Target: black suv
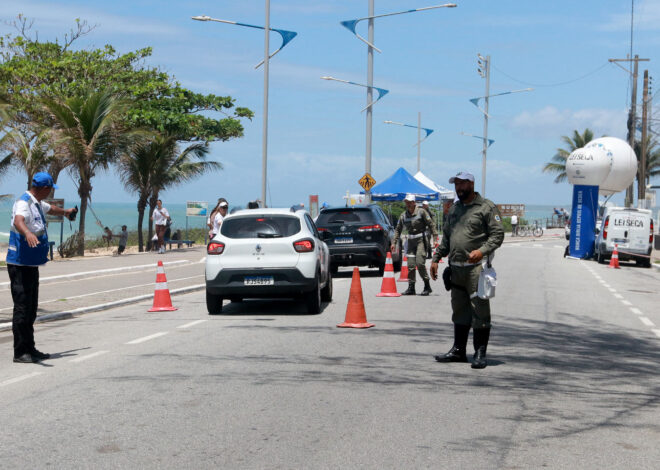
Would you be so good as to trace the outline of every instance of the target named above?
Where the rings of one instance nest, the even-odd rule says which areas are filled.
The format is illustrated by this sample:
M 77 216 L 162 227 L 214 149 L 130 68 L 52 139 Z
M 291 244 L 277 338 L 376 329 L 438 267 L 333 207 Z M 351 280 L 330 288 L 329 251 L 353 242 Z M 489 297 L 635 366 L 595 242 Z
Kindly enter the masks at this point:
M 361 266 L 378 267 L 381 275 L 384 271 L 387 253 L 394 238 L 394 227 L 388 217 L 377 204 L 372 204 L 367 206 L 359 206 L 339 208 L 331 208 L 322 210 L 317 218 L 316 223 L 319 233 L 328 246 L 330 254 L 330 264 L 332 271 L 336 272 L 339 266 Z M 401 267 L 402 252 L 400 243 L 392 255 L 394 271 L 399 271 Z

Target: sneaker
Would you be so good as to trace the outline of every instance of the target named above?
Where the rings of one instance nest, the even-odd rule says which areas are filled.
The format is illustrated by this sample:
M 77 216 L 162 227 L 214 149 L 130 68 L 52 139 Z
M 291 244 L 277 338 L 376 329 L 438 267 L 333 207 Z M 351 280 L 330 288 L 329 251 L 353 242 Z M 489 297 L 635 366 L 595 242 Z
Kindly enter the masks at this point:
M 38 359 L 39 360 L 45 360 L 50 358 L 52 356 L 48 353 L 45 353 L 41 352 L 36 349 L 34 349 L 31 354 L 33 357 Z
M 39 362 L 39 359 L 35 357 L 28 353 L 26 353 L 18 357 L 14 357 L 13 360 L 14 363 L 35 363 Z

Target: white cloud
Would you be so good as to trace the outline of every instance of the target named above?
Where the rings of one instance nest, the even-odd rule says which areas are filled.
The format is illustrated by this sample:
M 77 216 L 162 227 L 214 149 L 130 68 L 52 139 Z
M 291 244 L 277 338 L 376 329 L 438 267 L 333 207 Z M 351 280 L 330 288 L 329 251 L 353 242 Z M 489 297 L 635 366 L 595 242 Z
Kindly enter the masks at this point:
M 660 23 L 660 3 L 656 0 L 639 0 L 635 2 L 634 13 L 634 30 L 658 30 L 658 23 Z M 605 31 L 630 31 L 631 23 L 631 12 L 629 8 L 630 3 L 625 3 L 625 12 L 610 15 L 609 20 L 598 28 Z
M 553 106 L 547 106 L 537 111 L 525 111 L 515 116 L 511 122 L 511 128 L 518 133 L 527 137 L 544 138 L 555 138 L 559 135 L 565 135 L 575 130 L 581 131 L 586 128 L 590 128 L 597 135 L 607 135 L 619 137 L 625 134 L 627 118 L 627 109 L 618 110 L 590 108 L 578 110 L 565 109 L 561 110 Z

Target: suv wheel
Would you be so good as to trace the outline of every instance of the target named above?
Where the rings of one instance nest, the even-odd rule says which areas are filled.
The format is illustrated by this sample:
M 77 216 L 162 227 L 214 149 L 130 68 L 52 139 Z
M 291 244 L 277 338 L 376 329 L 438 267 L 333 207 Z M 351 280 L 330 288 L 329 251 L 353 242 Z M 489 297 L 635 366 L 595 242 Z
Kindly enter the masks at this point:
M 333 290 L 333 281 L 332 276 L 330 272 L 328 272 L 328 275 L 326 285 L 321 291 L 321 300 L 326 302 L 330 302 L 332 300 Z
M 304 294 L 304 299 L 306 304 L 307 310 L 309 314 L 316 314 L 320 313 L 321 305 L 321 293 L 320 282 L 318 274 L 317 275 L 314 287 L 311 291 Z
M 605 258 L 601 252 L 598 252 L 597 256 L 597 260 L 599 264 L 604 264 L 605 262 Z
M 207 308 L 209 315 L 218 314 L 222 313 L 222 307 L 223 299 L 221 296 L 212 294 L 207 291 L 206 294 L 206 300 Z

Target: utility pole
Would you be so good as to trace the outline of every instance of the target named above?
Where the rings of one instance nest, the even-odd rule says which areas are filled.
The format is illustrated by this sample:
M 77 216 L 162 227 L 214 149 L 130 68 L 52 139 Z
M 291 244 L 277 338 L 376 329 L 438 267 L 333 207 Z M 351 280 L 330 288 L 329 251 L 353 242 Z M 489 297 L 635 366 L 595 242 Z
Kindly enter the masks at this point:
M 481 196 L 485 198 L 486 186 L 486 162 L 488 143 L 488 120 L 489 102 L 490 64 L 490 55 L 487 55 L 485 58 L 478 53 L 478 72 L 482 78 L 485 78 L 485 95 L 484 99 L 485 103 L 484 122 L 482 160 L 482 173 Z
M 374 0 L 369 0 L 368 10 L 370 19 L 368 21 L 368 37 L 369 43 L 368 47 L 367 82 L 367 98 L 366 121 L 366 145 L 365 172 L 371 175 L 372 151 L 372 131 L 373 101 L 373 78 L 374 56 L 374 48 L 370 45 L 374 44 Z M 371 190 L 365 191 L 366 203 L 371 202 Z
M 648 117 L 648 87 L 649 83 L 648 70 L 644 70 L 643 92 L 642 103 L 642 116 L 641 147 L 640 163 L 638 181 L 638 199 L 645 204 L 646 175 L 647 143 Z
M 609 62 L 614 63 L 618 66 L 618 62 L 634 62 L 632 77 L 632 85 L 631 108 L 628 123 L 628 139 L 630 147 L 634 150 L 635 136 L 636 128 L 635 124 L 636 118 L 637 83 L 638 79 L 638 65 L 639 61 L 648 61 L 651 59 L 640 59 L 636 54 L 634 58 L 618 59 L 609 59 Z M 634 182 L 627 188 L 626 192 L 625 203 L 626 207 L 632 207 L 633 203 Z M 624 68 L 624 70 L 630 74 L 629 70 Z

